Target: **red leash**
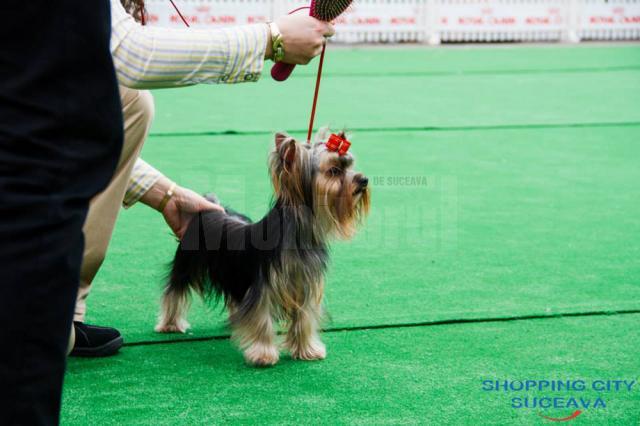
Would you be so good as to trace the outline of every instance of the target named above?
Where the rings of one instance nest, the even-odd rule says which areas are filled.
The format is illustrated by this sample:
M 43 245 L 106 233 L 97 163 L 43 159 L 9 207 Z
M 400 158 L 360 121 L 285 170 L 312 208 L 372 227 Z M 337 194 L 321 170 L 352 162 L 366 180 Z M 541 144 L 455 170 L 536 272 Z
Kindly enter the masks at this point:
M 191 27 L 190 26 L 187 21 L 182 14 L 176 5 L 173 0 L 169 0 L 172 5 L 184 23 L 187 27 Z
M 317 75 L 314 94 L 310 119 L 307 137 L 307 143 L 310 143 L 312 134 L 316 110 L 319 93 L 321 79 L 323 66 L 326 47 L 326 40 L 321 52 Z M 173 0 L 169 0 L 172 5 L 186 26 L 191 27 L 188 23 Z M 301 10 L 306 9 L 310 9 L 309 5 L 292 10 L 289 14 L 292 14 Z M 144 24 L 144 12 L 143 14 L 143 26 Z
M 307 138 L 307 143 L 310 143 L 312 134 L 314 121 L 316 110 L 317 103 L 319 92 L 321 78 L 326 46 L 326 41 L 324 42 L 322 50 L 319 63 L 316 82 L 311 114 Z
M 312 105 L 312 109 L 310 118 L 307 139 L 307 143 L 310 143 L 312 134 L 318 98 L 323 65 L 326 47 L 326 41 L 323 46 L 320 58 L 317 75 L 313 100 Z M 289 15 L 304 9 L 310 9 L 310 6 L 303 6 L 295 9 L 289 12 Z

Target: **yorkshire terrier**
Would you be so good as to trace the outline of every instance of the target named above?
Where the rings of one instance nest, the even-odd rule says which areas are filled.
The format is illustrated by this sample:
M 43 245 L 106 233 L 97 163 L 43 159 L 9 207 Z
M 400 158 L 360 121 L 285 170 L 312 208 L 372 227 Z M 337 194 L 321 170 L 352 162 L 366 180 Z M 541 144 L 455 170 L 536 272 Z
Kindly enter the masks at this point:
M 354 235 L 356 227 L 369 212 L 370 196 L 367 177 L 353 170 L 354 158 L 347 150 L 350 145 L 343 134 L 332 135 L 327 143 L 328 128 L 318 133 L 315 143 L 301 143 L 283 132 L 275 135 L 275 146 L 269 156 L 269 168 L 275 200 L 271 209 L 263 219 L 254 223 L 247 217 L 227 208 L 225 213 L 214 211 L 200 213 L 190 224 L 177 250 L 163 295 L 157 332 L 185 332 L 189 327 L 186 317 L 192 290 L 206 300 L 222 297 L 229 314 L 232 337 L 244 353 L 245 361 L 256 366 L 270 366 L 278 362 L 280 353 L 276 338 L 276 322 L 287 328 L 284 346 L 293 359 L 317 360 L 326 358 L 326 348 L 318 336 L 323 313 L 322 300 L 328 257 L 328 243 L 331 238 L 348 239 Z

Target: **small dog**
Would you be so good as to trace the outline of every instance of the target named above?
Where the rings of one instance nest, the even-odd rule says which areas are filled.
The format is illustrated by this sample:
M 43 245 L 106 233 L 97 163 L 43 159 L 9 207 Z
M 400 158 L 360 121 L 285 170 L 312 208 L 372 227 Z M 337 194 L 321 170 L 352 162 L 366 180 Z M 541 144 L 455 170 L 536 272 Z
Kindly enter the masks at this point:
M 328 129 L 318 133 L 315 143 L 300 143 L 284 133 L 278 133 L 269 160 L 270 174 L 275 193 L 274 205 L 263 219 L 255 223 L 245 216 L 229 209 L 224 213 L 216 211 L 200 213 L 190 224 L 176 252 L 169 278 L 163 294 L 161 312 L 156 332 L 184 332 L 189 326 L 186 319 L 191 290 L 206 299 L 223 297 L 229 315 L 232 337 L 243 351 L 246 362 L 258 366 L 273 366 L 279 359 L 279 349 L 276 343 L 276 322 L 281 320 L 288 329 L 283 345 L 294 359 L 311 360 L 324 359 L 327 351 L 318 334 L 323 313 L 322 304 L 324 281 L 328 255 L 327 244 L 332 237 L 348 238 L 354 235 L 356 226 L 369 213 L 370 193 L 367 177 L 353 170 L 354 157 L 325 143 Z M 342 132 L 338 137 L 345 140 Z

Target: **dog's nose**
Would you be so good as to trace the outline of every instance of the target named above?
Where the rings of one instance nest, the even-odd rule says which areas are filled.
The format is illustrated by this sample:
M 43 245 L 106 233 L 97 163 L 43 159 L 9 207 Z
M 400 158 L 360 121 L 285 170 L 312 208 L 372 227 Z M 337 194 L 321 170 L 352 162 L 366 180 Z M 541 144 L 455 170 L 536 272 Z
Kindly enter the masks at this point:
M 358 178 L 358 181 L 357 181 L 360 187 L 364 188 L 368 186 L 368 179 L 366 176 L 362 176 Z

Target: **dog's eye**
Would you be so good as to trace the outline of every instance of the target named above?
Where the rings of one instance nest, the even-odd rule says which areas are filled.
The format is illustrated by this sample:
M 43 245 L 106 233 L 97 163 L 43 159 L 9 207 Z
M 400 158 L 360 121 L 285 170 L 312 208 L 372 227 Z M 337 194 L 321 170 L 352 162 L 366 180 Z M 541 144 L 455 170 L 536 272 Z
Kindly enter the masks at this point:
M 342 170 L 336 167 L 331 167 L 327 172 L 328 175 L 332 177 L 340 176 L 342 174 Z

